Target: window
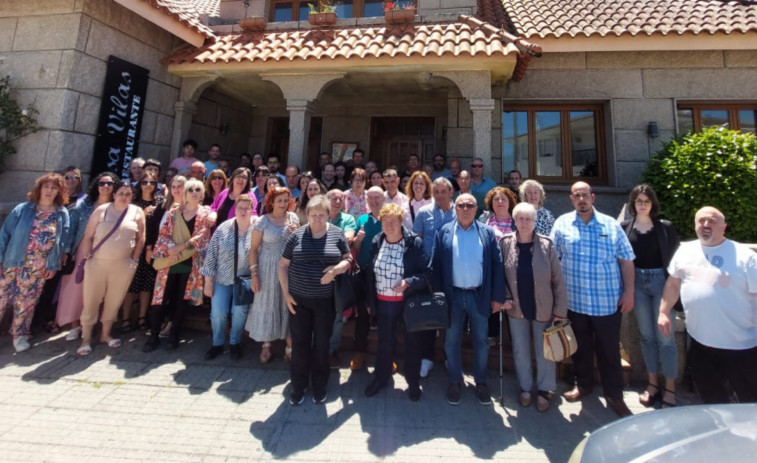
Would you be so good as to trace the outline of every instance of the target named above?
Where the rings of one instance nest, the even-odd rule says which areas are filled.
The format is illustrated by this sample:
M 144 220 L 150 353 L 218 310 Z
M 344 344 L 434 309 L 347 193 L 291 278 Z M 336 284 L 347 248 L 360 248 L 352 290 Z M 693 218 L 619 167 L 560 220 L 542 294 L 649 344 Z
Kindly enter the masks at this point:
M 678 133 L 685 133 L 690 130 L 697 131 L 707 127 L 718 126 L 741 131 L 745 133 L 757 133 L 755 122 L 757 114 L 757 105 L 753 105 L 714 103 L 701 104 L 697 103 L 679 103 L 677 112 L 678 118 Z
M 384 15 L 383 6 L 383 0 L 338 0 L 331 2 L 335 7 L 337 18 L 372 17 L 381 17 Z M 295 0 L 281 1 L 273 0 L 272 4 L 270 21 L 274 22 L 289 21 L 307 21 L 309 13 L 309 2 L 316 6 L 317 0 Z
M 583 178 L 598 183 L 606 182 L 602 123 L 603 119 L 603 110 L 601 105 L 581 105 L 577 106 L 505 106 L 503 114 L 503 173 L 517 168 L 524 177 L 534 178 L 540 181 L 554 183 L 572 181 Z

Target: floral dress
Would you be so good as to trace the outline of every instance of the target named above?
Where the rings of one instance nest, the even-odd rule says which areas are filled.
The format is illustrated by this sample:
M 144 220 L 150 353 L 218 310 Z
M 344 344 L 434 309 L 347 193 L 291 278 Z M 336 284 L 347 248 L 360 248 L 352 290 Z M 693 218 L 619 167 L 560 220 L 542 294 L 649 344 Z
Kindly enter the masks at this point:
M 369 212 L 370 210 L 367 201 L 367 192 L 365 191 L 359 196 L 354 194 L 353 190 L 351 189 L 345 192 L 344 197 L 344 211 L 357 219 L 359 216 Z
M 2 277 L 0 281 L 0 320 L 4 314 L 5 308 L 12 302 L 14 312 L 12 326 L 10 332 L 14 339 L 29 335 L 35 306 L 41 294 L 45 281 L 42 274 L 46 269 L 47 258 L 53 246 L 57 231 L 57 221 L 54 212 L 37 212 L 31 227 L 30 235 L 27 243 L 25 260 L 23 266 L 12 268 L 3 268 Z

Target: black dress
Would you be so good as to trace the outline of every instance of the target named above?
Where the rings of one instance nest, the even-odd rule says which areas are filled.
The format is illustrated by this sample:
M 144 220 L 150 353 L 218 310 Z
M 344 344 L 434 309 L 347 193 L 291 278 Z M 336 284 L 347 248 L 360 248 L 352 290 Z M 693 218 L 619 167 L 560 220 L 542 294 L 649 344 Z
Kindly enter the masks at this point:
M 138 266 L 129 289 L 128 293 L 153 292 L 157 271 L 145 260 L 146 246 L 143 249 L 139 259 Z M 132 200 L 134 204 L 144 209 L 150 206 L 155 206 L 162 203 L 164 199 L 160 196 L 156 196 L 151 202 L 140 198 Z M 157 211 L 157 207 L 152 214 L 146 214 L 146 223 L 151 223 L 153 214 Z

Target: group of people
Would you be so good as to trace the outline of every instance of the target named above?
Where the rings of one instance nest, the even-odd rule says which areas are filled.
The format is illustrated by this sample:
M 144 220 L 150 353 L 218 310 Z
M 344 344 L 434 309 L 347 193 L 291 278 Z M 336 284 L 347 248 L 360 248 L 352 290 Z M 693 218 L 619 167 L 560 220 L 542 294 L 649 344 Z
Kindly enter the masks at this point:
M 326 400 L 330 369 L 338 367 L 343 322 L 355 315 L 353 370 L 365 369 L 368 334 L 373 323 L 379 332 L 374 375 L 364 394 L 373 397 L 389 384 L 394 370 L 398 334 L 404 336 L 404 370 L 410 401 L 421 399 L 421 381 L 434 366 L 437 331 L 407 331 L 403 321 L 406 300 L 422 293 L 443 292 L 448 305 L 450 325 L 443 333 L 448 403 L 458 405 L 464 392 L 461 340 L 468 328 L 472 337 L 474 393 L 480 404 L 491 403 L 486 374 L 490 347 L 498 342 L 502 312 L 507 315 L 521 405 L 547 411 L 557 387 L 555 363 L 544 359 L 541 333 L 555 321 L 570 319 L 579 346 L 573 357 L 574 387 L 562 395 L 574 402 L 593 392 L 595 356 L 608 406 L 622 417 L 631 413 L 624 401 L 619 341 L 622 314 L 634 310 L 649 382 L 639 401 L 645 405 L 676 406 L 675 385 L 679 367 L 670 314 L 680 297 L 692 339 L 690 367 L 704 401 L 757 400 L 757 262 L 751 250 L 724 238 L 725 218 L 713 207 L 697 211 L 696 230 L 699 240 L 680 246 L 673 226 L 660 218 L 660 206 L 652 188 L 642 184 L 632 189 L 627 207 L 631 220 L 620 223 L 594 209 L 595 196 L 587 182 L 576 182 L 569 193 L 574 210 L 556 219 L 544 206 L 545 190 L 537 180 L 523 180 L 517 171 L 508 172 L 509 186 L 500 186 L 484 175 L 484 162 L 474 157 L 470 173 L 437 154 L 428 172 L 421 169 L 419 156 L 410 156 L 405 191 L 399 191 L 403 173 L 392 167 L 382 170 L 378 186 L 361 151 L 354 151 L 350 164 L 335 166 L 323 155 L 318 176 L 290 165 L 281 176 L 276 155 L 227 172 L 219 165 L 220 147 L 213 145 L 208 163 L 193 160 L 197 144 L 189 139 L 169 174 L 161 178 L 158 160 L 134 160 L 129 181 L 107 171 L 95 175 L 85 195 L 80 171 L 74 167 L 38 177 L 26 201 L 11 212 L 0 230 L 0 312 L 13 306 L 12 338 L 16 352 L 28 350 L 33 318 L 55 333 L 68 326 L 66 340 L 81 340 L 76 355 L 88 356 L 93 348 L 93 329 L 100 321 L 99 342 L 113 349 L 122 343 L 111 331 L 121 312 L 121 332 L 137 328 L 149 334 L 142 351 L 152 352 L 166 339 L 166 349 L 179 348 L 185 313 L 209 298 L 212 341 L 204 357 L 209 361 L 224 353 L 229 319 L 229 356 L 242 358 L 244 330 L 261 345 L 260 361 L 267 364 L 279 355 L 271 343 L 284 341 L 283 359 L 291 364 L 291 405 L 301 404 L 307 390 L 316 404 Z M 354 307 L 336 307 L 337 280 L 352 278 L 359 290 Z M 251 304 L 240 301 L 240 283 L 255 295 Z M 138 300 L 139 312 L 133 324 L 132 304 Z M 657 376 L 660 363 L 664 382 Z

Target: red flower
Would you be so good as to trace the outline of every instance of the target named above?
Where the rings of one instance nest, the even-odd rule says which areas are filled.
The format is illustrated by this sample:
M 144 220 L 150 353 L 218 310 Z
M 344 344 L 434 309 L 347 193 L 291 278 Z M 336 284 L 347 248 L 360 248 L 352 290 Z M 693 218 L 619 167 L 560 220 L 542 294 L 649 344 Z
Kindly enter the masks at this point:
M 391 2 L 386 2 L 385 5 L 385 11 L 393 10 L 394 8 L 394 4 Z

